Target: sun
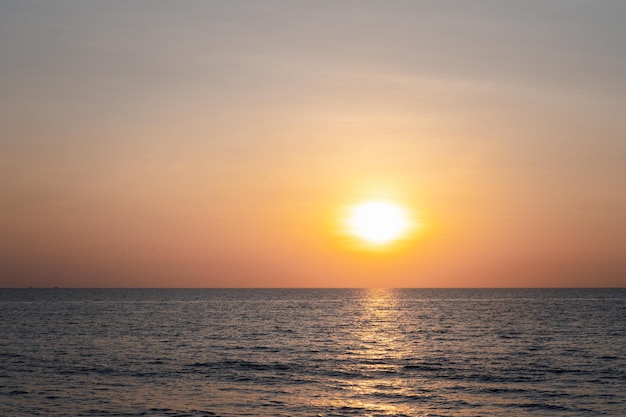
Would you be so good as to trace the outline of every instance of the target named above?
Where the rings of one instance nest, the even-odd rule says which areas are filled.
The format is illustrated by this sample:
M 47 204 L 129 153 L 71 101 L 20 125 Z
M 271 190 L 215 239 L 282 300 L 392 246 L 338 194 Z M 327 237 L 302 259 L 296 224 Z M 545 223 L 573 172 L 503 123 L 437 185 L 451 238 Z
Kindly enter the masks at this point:
M 399 205 L 385 200 L 377 200 L 361 203 L 350 208 L 346 220 L 347 232 L 351 235 L 371 245 L 385 245 L 400 239 L 406 235 L 413 225 L 407 210 Z

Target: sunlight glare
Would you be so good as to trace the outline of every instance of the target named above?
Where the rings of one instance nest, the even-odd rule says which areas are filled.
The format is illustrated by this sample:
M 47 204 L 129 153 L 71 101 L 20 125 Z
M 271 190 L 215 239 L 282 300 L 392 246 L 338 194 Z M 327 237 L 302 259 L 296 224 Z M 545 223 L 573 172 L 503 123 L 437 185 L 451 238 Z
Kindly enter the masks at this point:
M 388 201 L 370 201 L 353 206 L 350 210 L 346 220 L 348 231 L 351 235 L 361 239 L 366 242 L 375 245 L 383 245 L 399 239 L 407 233 L 412 224 L 407 212 L 403 207 Z

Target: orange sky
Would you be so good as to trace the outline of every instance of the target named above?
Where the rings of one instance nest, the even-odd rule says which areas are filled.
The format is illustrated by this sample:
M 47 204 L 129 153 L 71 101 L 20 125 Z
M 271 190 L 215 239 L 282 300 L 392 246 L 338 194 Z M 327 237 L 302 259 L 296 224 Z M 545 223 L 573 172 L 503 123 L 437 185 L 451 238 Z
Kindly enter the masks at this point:
M 619 2 L 529 1 L 409 2 L 399 1 L 99 2 L 25 0 L 0 4 L 0 231 L 0 287 L 56 286 L 63 287 L 586 287 L 626 285 L 626 117 L 626 59 L 624 55 L 626 6 Z M 360 250 L 338 231 L 337 219 L 348 206 L 372 198 L 387 198 L 411 208 L 424 227 L 389 251 Z

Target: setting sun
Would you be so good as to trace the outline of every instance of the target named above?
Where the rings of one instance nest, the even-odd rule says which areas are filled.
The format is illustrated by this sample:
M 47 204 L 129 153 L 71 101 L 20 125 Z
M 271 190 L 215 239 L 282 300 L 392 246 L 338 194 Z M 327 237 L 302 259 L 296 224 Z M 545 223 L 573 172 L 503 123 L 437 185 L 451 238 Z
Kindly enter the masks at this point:
M 375 245 L 384 245 L 390 243 L 399 239 L 405 235 L 411 227 L 412 223 L 407 212 L 403 207 L 388 201 L 371 201 L 359 204 L 351 208 L 346 219 L 347 230 L 349 234 L 362 240 L 367 243 Z

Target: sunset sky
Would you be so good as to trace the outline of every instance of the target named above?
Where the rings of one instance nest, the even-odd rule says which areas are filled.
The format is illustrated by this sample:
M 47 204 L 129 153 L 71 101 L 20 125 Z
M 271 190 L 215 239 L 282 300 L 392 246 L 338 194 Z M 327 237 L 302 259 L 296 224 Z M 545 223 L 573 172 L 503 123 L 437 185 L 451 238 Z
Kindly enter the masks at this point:
M 430 1 L 330 1 L 0 0 L 0 287 L 626 287 L 626 2 L 618 0 Z M 397 242 L 372 249 L 345 232 L 345 216 L 353 205 L 372 200 L 390 201 L 407 210 L 415 226 Z

